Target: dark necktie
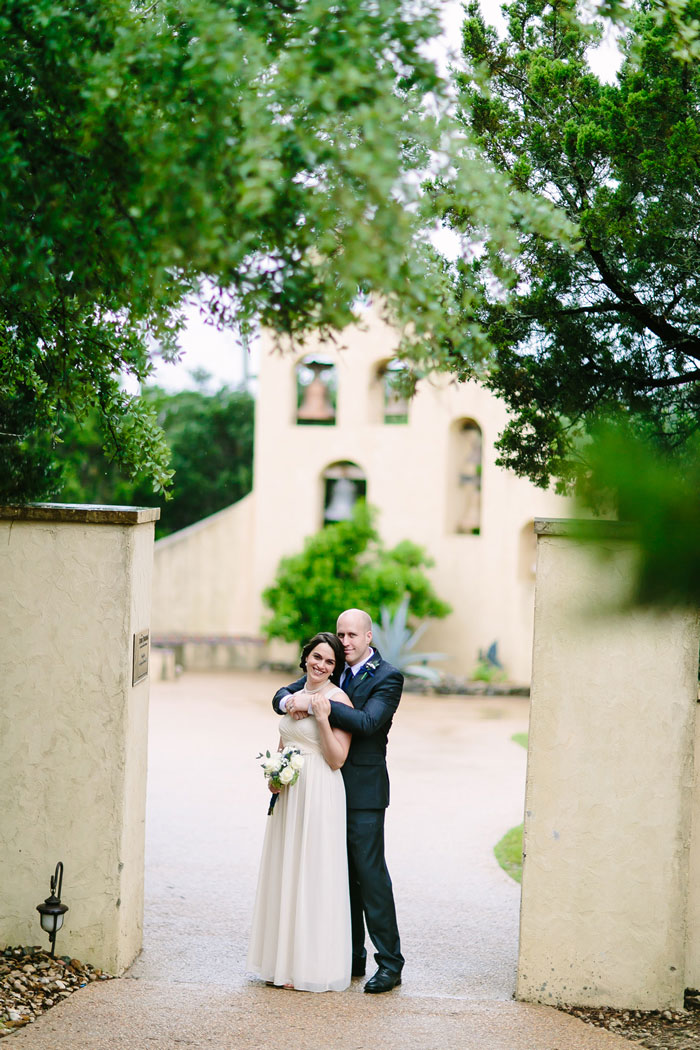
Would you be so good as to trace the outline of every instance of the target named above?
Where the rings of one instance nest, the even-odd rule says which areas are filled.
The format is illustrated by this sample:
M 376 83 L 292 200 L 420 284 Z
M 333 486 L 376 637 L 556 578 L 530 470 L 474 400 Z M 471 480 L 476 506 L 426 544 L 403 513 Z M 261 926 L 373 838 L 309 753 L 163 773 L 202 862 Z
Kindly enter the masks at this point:
M 351 668 L 347 668 L 344 674 L 343 678 L 341 682 L 341 689 L 347 693 L 349 685 L 353 679 L 353 674 Z

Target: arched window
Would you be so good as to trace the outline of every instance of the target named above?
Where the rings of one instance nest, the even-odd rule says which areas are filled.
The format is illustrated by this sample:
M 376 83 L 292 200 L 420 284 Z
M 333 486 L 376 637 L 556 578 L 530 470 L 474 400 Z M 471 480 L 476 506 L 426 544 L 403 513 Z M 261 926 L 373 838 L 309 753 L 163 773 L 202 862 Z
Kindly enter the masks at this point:
M 371 397 L 373 421 L 388 424 L 403 424 L 408 423 L 409 415 L 409 399 L 397 385 L 397 381 L 405 369 L 404 365 L 396 359 L 389 359 L 376 365 L 373 373 Z
M 367 488 L 366 477 L 358 465 L 349 461 L 340 461 L 330 465 L 323 471 L 323 518 L 324 524 L 331 524 L 344 520 L 349 520 L 352 516 L 354 506 L 358 499 L 365 497 Z
M 333 362 L 317 355 L 308 355 L 296 364 L 296 423 L 302 425 L 334 425 L 336 420 L 336 368 Z
M 453 424 L 451 439 L 451 475 L 448 486 L 449 526 L 450 531 L 461 534 L 479 535 L 481 528 L 482 447 L 482 431 L 473 419 L 462 419 Z

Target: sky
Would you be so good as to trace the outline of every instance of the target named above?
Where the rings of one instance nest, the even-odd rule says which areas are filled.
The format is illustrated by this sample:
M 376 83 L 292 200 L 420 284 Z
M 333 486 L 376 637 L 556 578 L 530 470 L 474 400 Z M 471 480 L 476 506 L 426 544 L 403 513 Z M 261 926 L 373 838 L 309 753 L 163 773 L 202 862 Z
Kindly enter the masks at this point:
M 203 369 L 213 377 L 209 389 L 214 390 L 225 384 L 236 387 L 242 384 L 244 377 L 245 352 L 231 331 L 220 332 L 205 323 L 197 308 L 193 307 L 188 312 L 188 325 L 181 338 L 183 353 L 181 360 L 173 364 L 159 362 L 151 381 L 172 392 L 195 387 L 192 371 Z M 459 50 L 461 24 L 464 16 L 462 4 L 459 0 L 445 0 L 443 16 L 444 34 L 436 54 L 441 66 L 446 67 L 450 53 L 455 53 Z M 601 79 L 613 80 L 618 67 L 620 58 L 612 31 L 591 58 L 591 66 Z M 481 0 L 481 6 L 487 20 L 499 30 L 506 24 L 500 11 L 501 0 Z M 257 371 L 257 346 L 253 342 L 248 357 L 248 372 L 253 377 Z
M 212 392 L 227 384 L 234 388 L 241 385 L 244 379 L 245 351 L 232 331 L 218 331 L 212 326 L 206 324 L 195 306 L 187 310 L 188 322 L 180 341 L 183 352 L 181 360 L 176 363 L 158 362 L 149 384 L 157 384 L 172 392 L 196 387 L 191 373 L 196 370 L 204 370 L 213 377 L 207 388 Z M 251 376 L 257 373 L 257 347 L 253 343 L 248 360 L 248 371 Z

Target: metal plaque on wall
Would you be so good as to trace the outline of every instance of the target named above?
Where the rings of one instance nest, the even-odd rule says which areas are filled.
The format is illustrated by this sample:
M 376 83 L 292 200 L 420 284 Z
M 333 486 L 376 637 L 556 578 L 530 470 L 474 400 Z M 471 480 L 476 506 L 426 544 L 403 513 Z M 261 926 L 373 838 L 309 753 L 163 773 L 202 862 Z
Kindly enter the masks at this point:
M 149 630 L 145 630 L 134 633 L 133 640 L 133 659 L 132 686 L 145 679 L 148 675 L 149 655 Z

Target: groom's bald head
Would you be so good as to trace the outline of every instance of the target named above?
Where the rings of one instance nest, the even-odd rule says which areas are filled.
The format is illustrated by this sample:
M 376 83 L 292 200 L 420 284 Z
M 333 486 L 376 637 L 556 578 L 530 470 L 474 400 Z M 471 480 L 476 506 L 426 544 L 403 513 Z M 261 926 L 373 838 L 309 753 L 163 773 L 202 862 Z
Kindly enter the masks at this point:
M 353 608 L 344 611 L 338 618 L 337 624 L 339 625 L 342 619 L 346 617 L 351 617 L 355 619 L 358 626 L 365 632 L 372 632 L 373 626 L 372 620 L 368 613 L 363 610 Z
M 347 664 L 351 666 L 360 663 L 364 663 L 370 655 L 370 645 L 372 637 L 372 619 L 365 611 L 357 609 L 348 609 L 339 616 L 337 623 L 337 634 L 343 646 Z

